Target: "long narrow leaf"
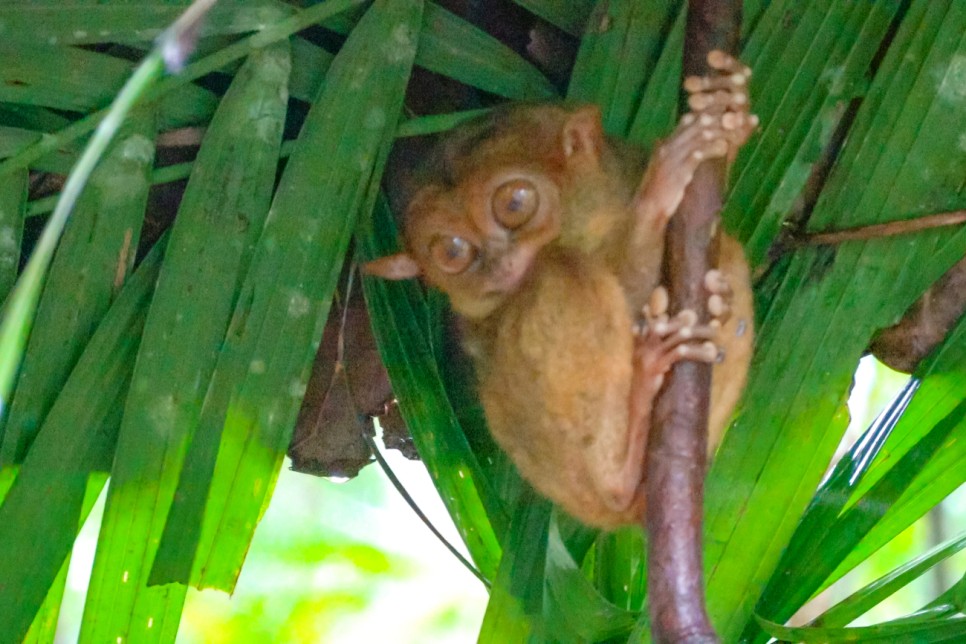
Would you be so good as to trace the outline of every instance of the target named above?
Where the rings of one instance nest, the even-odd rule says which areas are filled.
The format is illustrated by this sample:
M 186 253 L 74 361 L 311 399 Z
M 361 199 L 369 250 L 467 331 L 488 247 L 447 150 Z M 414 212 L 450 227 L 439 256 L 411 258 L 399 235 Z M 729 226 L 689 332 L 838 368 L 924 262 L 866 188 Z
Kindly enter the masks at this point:
M 547 641 L 547 635 L 542 616 L 544 575 L 547 553 L 547 536 L 552 507 L 549 501 L 538 497 L 530 488 L 520 497 L 504 537 L 505 553 L 500 560 L 491 590 L 491 595 L 480 631 L 479 640 L 480 644 L 501 644 L 505 642 Z
M 190 4 L 189 0 L 103 3 L 96 0 L 77 0 L 67 3 L 56 0 L 6 0 L 0 8 L 0 33 L 5 41 L 48 42 L 77 45 L 104 42 L 150 42 L 162 33 Z M 276 0 L 223 0 L 217 3 L 201 27 L 200 35 L 233 34 L 256 30 L 291 13 L 292 8 Z
M 866 627 L 840 628 L 791 628 L 763 620 L 758 620 L 768 634 L 782 641 L 797 642 L 809 644 L 822 644 L 844 642 L 860 642 L 872 644 L 929 644 L 935 642 L 950 642 L 961 641 L 966 634 L 966 616 L 952 617 L 911 622 L 903 620 Z
M 966 250 L 966 233 L 932 230 L 912 237 L 843 244 L 835 248 L 808 248 L 796 253 L 785 267 L 782 283 L 763 309 L 764 318 L 745 398 L 746 408 L 718 451 L 707 485 L 706 561 L 710 571 L 708 586 L 709 609 L 725 640 L 738 637 L 845 429 L 843 403 L 854 367 L 874 330 L 892 324 L 926 286 L 939 277 Z M 884 60 L 867 98 L 856 116 L 856 138 L 850 137 L 812 218 L 816 226 L 851 225 L 898 217 L 898 213 L 944 207 L 963 186 L 966 155 L 950 156 L 939 151 L 947 145 L 950 110 L 966 119 L 965 105 L 951 106 L 944 97 L 944 80 L 956 66 L 966 23 L 966 8 L 956 3 L 913 2 Z M 899 114 L 881 108 L 886 103 L 906 106 Z M 892 268 L 900 256 L 906 264 L 898 273 Z
M 507 521 L 506 512 L 472 452 L 444 389 L 426 330 L 428 316 L 416 283 L 395 283 L 365 277 L 363 284 L 381 354 L 416 445 L 475 562 L 485 576 L 493 580 L 501 556 L 500 539 L 506 532 Z M 370 259 L 392 252 L 394 226 L 387 208 L 383 202 L 375 211 L 375 216 L 361 225 L 358 240 L 363 258 Z
M 427 2 L 416 63 L 428 69 L 492 93 L 519 100 L 544 100 L 557 97 L 557 92 L 543 74 L 527 61 L 496 39 L 434 3 Z
M 599 3 L 589 19 L 587 30 L 580 48 L 568 92 L 568 99 L 596 103 L 601 107 L 605 131 L 617 135 L 626 135 L 640 104 L 644 89 L 661 51 L 661 46 L 683 3 L 673 0 L 664 0 L 654 3 L 642 3 L 631 0 Z
M 955 538 L 942 543 L 854 593 L 831 608 L 815 619 L 813 625 L 821 627 L 829 627 L 846 626 L 891 595 L 961 550 L 966 547 L 966 535 L 961 534 Z
M 403 90 L 411 69 L 422 2 L 379 0 L 367 11 L 331 65 L 321 96 L 315 101 L 284 173 L 227 333 L 201 418 L 199 433 L 181 483 L 185 500 L 164 536 L 172 554 L 198 548 L 193 571 L 167 558 L 151 574 L 158 581 L 191 579 L 193 583 L 230 590 L 234 587 L 257 523 L 269 499 L 289 441 L 356 217 L 372 207 L 378 182 L 400 114 Z M 202 508 L 205 519 L 198 530 Z
M 0 178 L 0 301 L 5 300 L 15 282 L 20 256 L 20 245 L 23 228 L 23 221 L 26 208 L 28 173 L 24 170 Z
M 565 31 L 576 36 L 581 36 L 586 23 L 595 3 L 591 0 L 513 0 L 518 4 Z
M 27 265 L 7 301 L 0 327 L 0 414 L 6 413 L 16 371 L 19 366 L 39 298 L 45 273 L 68 218 L 85 183 L 116 132 L 125 116 L 162 71 L 162 63 L 159 55 L 154 54 L 145 59 L 114 101 L 103 124 L 91 141 L 68 178 L 60 201 L 35 248 Z M 16 170 L 11 166 L 9 172 Z
M 88 112 L 108 104 L 131 74 L 134 64 L 105 54 L 57 45 L 5 41 L 0 47 L 0 58 L 6 62 L 0 69 L 0 101 L 49 107 L 69 111 Z M 193 84 L 182 84 L 158 103 L 159 126 L 162 130 L 207 121 L 217 102 L 212 93 Z
M 155 109 L 146 105 L 132 114 L 103 160 L 94 171 L 78 202 L 53 259 L 36 315 L 36 327 L 30 338 L 0 447 L 0 463 L 11 464 L 20 462 L 86 345 L 123 284 L 133 264 L 148 196 L 149 178 L 154 159 Z
M 120 418 L 144 323 L 161 262 L 163 245 L 158 245 L 146 258 L 122 291 L 93 336 L 50 412 L 0 509 L 0 548 L 5 554 L 0 560 L 0 588 L 4 589 L 4 610 L 0 611 L 0 632 L 11 641 L 19 641 L 25 633 L 69 554 L 82 519 L 91 474 L 110 470 Z
M 176 628 L 185 587 L 147 588 L 146 579 L 174 492 L 188 442 L 198 420 L 205 391 L 235 302 L 238 286 L 268 208 L 284 115 L 289 60 L 287 46 L 276 46 L 253 55 L 236 77 L 212 121 L 181 203 L 144 333 L 122 422 L 81 635 L 83 641 L 99 641 L 125 634 L 133 638 L 163 639 Z

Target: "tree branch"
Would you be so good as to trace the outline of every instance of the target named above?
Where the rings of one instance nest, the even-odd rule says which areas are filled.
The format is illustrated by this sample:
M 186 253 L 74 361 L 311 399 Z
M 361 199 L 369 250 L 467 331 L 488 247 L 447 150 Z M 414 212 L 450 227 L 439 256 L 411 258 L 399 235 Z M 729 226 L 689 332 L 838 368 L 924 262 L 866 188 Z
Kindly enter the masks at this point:
M 704 602 L 702 559 L 702 517 L 711 370 L 711 365 L 685 361 L 675 364 L 657 401 L 647 456 L 648 601 L 654 641 L 664 643 L 710 643 L 719 641 L 710 623 Z M 725 161 L 707 161 L 699 167 L 676 215 L 671 220 L 666 239 L 666 263 L 672 315 L 686 308 L 696 311 L 701 321 L 708 321 L 707 296 L 703 284 L 705 274 L 718 258 L 717 228 L 725 170 Z M 736 46 L 741 7 L 740 0 L 689 0 L 684 49 L 683 77 L 708 75 L 707 54 L 714 48 L 732 53 Z

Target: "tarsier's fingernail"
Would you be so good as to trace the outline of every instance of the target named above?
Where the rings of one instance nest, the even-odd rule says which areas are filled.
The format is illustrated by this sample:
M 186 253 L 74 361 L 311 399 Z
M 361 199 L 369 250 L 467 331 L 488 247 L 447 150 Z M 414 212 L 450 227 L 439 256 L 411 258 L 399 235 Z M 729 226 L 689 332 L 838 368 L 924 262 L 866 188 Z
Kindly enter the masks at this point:
M 699 121 L 701 125 L 706 126 L 711 126 L 714 122 L 714 117 L 708 114 L 702 114 Z
M 751 114 L 748 119 L 749 123 L 750 123 L 751 127 L 756 127 L 759 125 L 760 121 L 759 117 L 755 114 Z
M 682 116 L 681 120 L 681 124 L 686 126 L 691 124 L 695 122 L 696 117 L 693 113 L 689 112 Z
M 738 72 L 731 75 L 730 79 L 732 83 L 737 86 L 744 86 L 747 82 L 747 76 L 742 73 Z
M 711 140 L 715 137 L 715 133 L 711 130 L 705 130 L 701 132 L 701 137 L 705 140 Z
M 724 129 L 731 130 L 737 129 L 744 120 L 741 114 L 732 112 L 727 112 L 721 116 L 721 124 Z
M 708 324 L 712 331 L 716 332 L 720 331 L 722 325 L 719 319 L 716 318 L 711 320 Z

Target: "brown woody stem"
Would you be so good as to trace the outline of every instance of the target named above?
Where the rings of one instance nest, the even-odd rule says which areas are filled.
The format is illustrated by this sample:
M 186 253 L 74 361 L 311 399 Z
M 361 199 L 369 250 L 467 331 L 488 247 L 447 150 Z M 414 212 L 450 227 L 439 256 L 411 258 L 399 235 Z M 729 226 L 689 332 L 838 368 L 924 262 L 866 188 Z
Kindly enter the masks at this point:
M 648 600 L 653 641 L 661 643 L 708 643 L 719 642 L 708 617 L 704 602 L 702 555 L 703 484 L 705 471 L 711 368 L 708 364 L 681 361 L 674 366 L 657 401 L 647 455 Z M 686 308 L 696 311 L 702 321 L 708 321 L 704 275 L 717 261 L 717 233 L 725 166 L 723 161 L 707 161 L 699 167 L 681 205 L 668 228 L 665 260 L 671 303 L 671 315 Z M 715 49 L 730 53 L 735 50 L 741 7 L 740 0 L 689 0 L 684 49 L 684 76 L 708 75 L 707 54 Z
M 847 241 L 862 240 L 913 233 L 928 229 L 962 224 L 966 222 L 966 210 L 960 210 L 929 215 L 906 220 L 895 221 L 848 229 L 806 235 L 801 243 L 805 245 L 836 244 Z

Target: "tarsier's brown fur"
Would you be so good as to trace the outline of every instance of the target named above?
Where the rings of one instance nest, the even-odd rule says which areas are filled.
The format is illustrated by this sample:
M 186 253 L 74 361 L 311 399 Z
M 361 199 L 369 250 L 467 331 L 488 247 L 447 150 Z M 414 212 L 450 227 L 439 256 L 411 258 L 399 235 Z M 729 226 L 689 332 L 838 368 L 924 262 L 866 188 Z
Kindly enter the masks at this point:
M 695 111 L 711 114 L 706 123 L 685 122 L 650 158 L 642 151 L 603 136 L 599 112 L 595 107 L 523 106 L 505 109 L 456 131 L 440 146 L 429 165 L 435 175 L 418 191 L 406 211 L 405 234 L 407 252 L 370 263 L 368 271 L 392 278 L 419 276 L 448 294 L 455 311 L 462 317 L 466 347 L 477 367 L 482 401 L 493 436 L 535 488 L 585 523 L 605 527 L 639 522 L 644 512 L 643 465 L 652 405 L 668 368 L 679 359 L 720 359 L 713 371 L 709 446 L 716 446 L 744 385 L 752 344 L 752 305 L 748 267 L 738 242 L 722 234 L 720 269 L 726 281 L 709 279 L 709 294 L 730 300 L 730 317 L 705 327 L 684 315 L 673 318 L 651 305 L 644 330 L 634 331 L 660 282 L 665 228 L 702 157 L 731 155 L 757 123 L 747 115 L 747 97 L 721 96 L 742 87 L 741 65 L 730 59 L 720 68 L 738 82 L 714 93 L 710 106 Z M 737 126 L 721 126 L 721 113 L 739 114 Z M 523 208 L 529 212 L 525 223 L 504 225 Z

